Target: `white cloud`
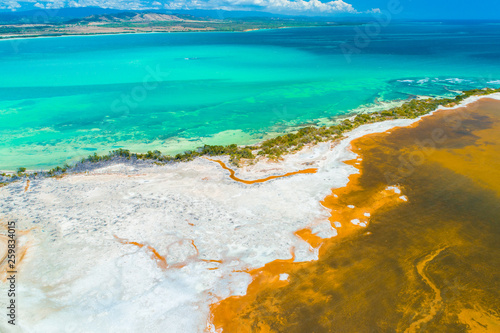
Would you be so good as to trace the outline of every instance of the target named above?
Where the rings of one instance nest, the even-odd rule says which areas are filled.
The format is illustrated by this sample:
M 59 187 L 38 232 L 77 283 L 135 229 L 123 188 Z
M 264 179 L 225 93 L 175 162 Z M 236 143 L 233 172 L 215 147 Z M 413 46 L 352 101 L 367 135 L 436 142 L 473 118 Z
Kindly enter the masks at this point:
M 176 1 L 169 1 L 165 3 L 164 8 L 175 10 L 176 9 L 226 9 L 230 10 L 239 9 L 246 10 L 251 9 L 274 12 L 293 13 L 301 13 L 305 12 L 312 13 L 359 13 L 352 5 L 341 0 L 322 2 L 318 0 L 210 0 L 206 1 L 192 0 L 178 0 Z
M 373 8 L 373 9 L 366 11 L 366 13 L 370 13 L 379 14 L 381 13 L 381 10 L 378 8 Z
M 75 1 L 70 1 L 69 0 L 68 7 L 74 7 L 72 8 L 80 7 L 84 7 L 77 2 Z
M 287 0 L 271 0 L 267 1 L 262 2 L 268 2 L 268 4 L 264 4 L 265 9 L 266 8 L 278 10 L 303 12 L 302 11 L 314 12 L 333 13 L 338 12 L 353 13 L 357 13 L 353 6 L 347 3 L 342 0 L 338 0 L 327 2 L 322 2 L 318 0 L 308 0 L 310 1 L 300 0 L 293 1 Z
M 9 9 L 13 11 L 14 11 L 22 7 L 20 3 L 18 1 L 8 0 L 0 0 L 0 8 L 3 9 Z M 28 2 L 30 1 L 25 1 Z
M 81 7 L 90 6 L 109 8 L 136 10 L 156 8 L 163 8 L 172 10 L 181 9 L 207 9 L 230 10 L 258 10 L 279 13 L 287 13 L 291 14 L 296 13 L 327 14 L 343 13 L 354 14 L 360 13 L 350 4 L 342 0 L 323 1 L 317 0 L 37 0 L 36 7 L 43 8 Z M 18 8 L 24 3 L 34 3 L 36 0 L 0 0 L 0 6 L 11 8 Z M 373 9 L 364 13 L 375 13 L 380 12 L 380 9 Z

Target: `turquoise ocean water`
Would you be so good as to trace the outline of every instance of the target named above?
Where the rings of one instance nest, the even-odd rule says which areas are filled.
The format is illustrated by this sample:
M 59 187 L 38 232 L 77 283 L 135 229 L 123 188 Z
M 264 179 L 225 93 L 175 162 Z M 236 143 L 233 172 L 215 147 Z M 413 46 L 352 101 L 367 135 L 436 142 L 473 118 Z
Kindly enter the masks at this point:
M 337 116 L 385 102 L 404 99 L 417 95 L 450 95 L 462 90 L 485 86 L 500 87 L 500 24 L 492 22 L 430 22 L 400 23 L 389 26 L 367 39 L 353 26 L 270 30 L 241 33 L 175 33 L 46 38 L 0 41 L 0 169 L 11 170 L 23 166 L 33 169 L 42 169 L 73 161 L 94 152 L 101 153 L 122 147 L 139 152 L 156 149 L 166 153 L 175 153 L 207 144 L 254 143 L 265 137 L 311 123 L 325 123 Z M 353 54 L 345 55 L 345 49 L 354 50 Z

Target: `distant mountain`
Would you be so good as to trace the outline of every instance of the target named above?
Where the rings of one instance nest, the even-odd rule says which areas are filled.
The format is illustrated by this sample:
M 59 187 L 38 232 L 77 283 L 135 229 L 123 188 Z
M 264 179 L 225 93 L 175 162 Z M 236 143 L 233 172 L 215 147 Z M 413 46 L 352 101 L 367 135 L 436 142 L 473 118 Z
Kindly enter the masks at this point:
M 329 26 L 339 24 L 330 20 L 288 16 L 257 12 L 203 11 L 195 10 L 189 11 L 183 10 L 174 12 L 162 11 L 129 11 L 107 10 L 99 8 L 68 8 L 70 9 L 29 11 L 14 13 L 0 13 L 0 39 L 28 37 L 109 34 L 164 32 L 213 31 L 250 31 L 262 29 L 274 29 L 298 27 Z
M 122 12 L 122 10 L 110 9 L 105 9 L 97 7 L 84 7 L 80 8 L 71 8 L 51 9 L 47 10 L 41 9 L 35 9 L 26 11 L 14 12 L 0 12 L 0 23 L 58 23 L 74 19 L 82 18 L 93 15 L 97 15 L 114 14 Z
M 74 24 L 81 23 L 79 24 L 100 23 L 126 23 L 124 22 L 135 23 L 160 22 L 169 21 L 182 21 L 188 18 L 189 20 L 197 19 L 192 16 L 184 15 L 176 15 L 166 14 L 151 12 L 122 12 L 118 13 L 99 15 L 92 15 L 87 17 L 72 19 L 63 23 L 70 24 Z
M 91 18 L 96 19 L 107 19 L 111 20 L 115 19 L 108 15 L 115 15 L 118 21 L 131 19 L 135 15 L 149 14 L 142 18 L 146 21 L 151 20 L 164 20 L 169 15 L 175 16 L 181 18 L 185 16 L 201 18 L 222 20 L 225 19 L 242 19 L 291 18 L 305 20 L 312 19 L 298 16 L 292 16 L 256 11 L 236 11 L 214 10 L 177 10 L 173 11 L 163 10 L 131 11 L 112 9 L 105 9 L 97 7 L 82 7 L 78 8 L 66 8 L 45 10 L 43 9 L 35 9 L 26 11 L 14 12 L 0 12 L 0 23 L 58 23 L 81 19 L 87 20 Z M 155 18 L 153 14 L 162 15 Z M 101 18 L 97 17 L 105 16 Z

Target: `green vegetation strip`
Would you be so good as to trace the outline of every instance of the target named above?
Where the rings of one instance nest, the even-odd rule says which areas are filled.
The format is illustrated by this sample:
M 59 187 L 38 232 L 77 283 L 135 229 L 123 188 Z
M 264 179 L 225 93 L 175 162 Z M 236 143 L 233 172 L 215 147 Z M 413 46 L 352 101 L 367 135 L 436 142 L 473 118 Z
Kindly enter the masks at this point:
M 294 133 L 290 133 L 266 140 L 257 145 L 240 147 L 235 144 L 225 146 L 217 145 L 206 145 L 195 150 L 188 151 L 174 156 L 164 155 L 159 151 L 149 151 L 145 154 L 133 153 L 125 149 L 114 150 L 105 155 L 99 155 L 95 153 L 83 159 L 73 166 L 66 164 L 47 171 L 27 173 L 25 168 L 19 168 L 15 174 L 0 174 L 5 182 L 0 182 L 0 187 L 11 181 L 27 177 L 47 176 L 51 177 L 63 175 L 73 170 L 80 164 L 94 163 L 110 161 L 121 158 L 128 160 L 150 160 L 154 163 L 161 165 L 169 163 L 190 161 L 197 157 L 204 156 L 212 156 L 229 155 L 231 164 L 238 166 L 242 159 L 251 161 L 260 156 L 275 160 L 279 160 L 282 156 L 299 150 L 306 145 L 338 139 L 342 137 L 344 133 L 352 130 L 360 125 L 388 120 L 406 118 L 413 119 L 436 110 L 440 106 L 454 106 L 470 96 L 480 96 L 500 92 L 500 89 L 485 88 L 466 91 L 454 98 L 444 98 L 414 99 L 399 106 L 385 111 L 359 114 L 350 119 L 345 119 L 338 124 L 327 127 L 326 126 L 318 127 L 311 126 L 302 128 Z

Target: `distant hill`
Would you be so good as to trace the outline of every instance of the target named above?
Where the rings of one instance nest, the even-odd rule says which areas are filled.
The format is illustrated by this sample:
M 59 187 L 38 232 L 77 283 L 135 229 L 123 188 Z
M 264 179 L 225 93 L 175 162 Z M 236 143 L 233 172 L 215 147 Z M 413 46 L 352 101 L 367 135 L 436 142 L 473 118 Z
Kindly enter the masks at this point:
M 177 21 L 182 21 L 187 19 L 192 20 L 196 19 L 195 17 L 186 15 L 176 15 L 166 14 L 151 12 L 122 12 L 118 13 L 99 15 L 93 15 L 86 17 L 82 18 L 78 18 L 63 22 L 69 24 L 78 24 L 101 23 L 141 23 L 154 22 Z
M 84 7 L 80 8 L 67 8 L 43 10 L 41 9 L 35 9 L 26 11 L 14 12 L 0 12 L 0 22 L 12 24 L 15 23 L 59 23 L 73 19 L 82 18 L 93 15 L 98 15 L 113 14 L 123 12 L 122 10 L 110 9 L 105 9 L 97 7 Z
M 142 15 L 147 14 L 143 19 L 146 21 L 164 21 L 170 15 L 181 19 L 185 17 L 196 18 L 214 19 L 218 20 L 229 19 L 263 19 L 282 18 L 306 20 L 311 20 L 311 17 L 292 16 L 256 11 L 236 11 L 214 10 L 177 10 L 173 11 L 163 10 L 133 11 L 110 9 L 105 9 L 97 7 L 81 7 L 79 8 L 71 8 L 51 9 L 47 10 L 41 9 L 35 9 L 26 11 L 14 12 L 0 12 L 0 23 L 8 24 L 23 23 L 27 24 L 32 23 L 61 23 L 81 19 L 90 20 L 95 19 L 100 20 L 104 20 L 108 19 L 112 21 L 116 18 L 120 23 L 120 20 L 132 20 L 136 14 Z M 321 18 L 315 18 L 314 20 L 324 20 Z M 154 14 L 159 15 L 155 18 Z M 139 20 L 142 18 L 134 18 Z
M 336 25 L 339 23 L 322 19 L 314 20 L 310 18 L 274 15 L 268 13 L 215 11 L 180 11 L 173 13 L 165 11 L 127 11 L 109 10 L 92 7 L 85 8 L 69 8 L 58 10 L 36 10 L 14 13 L 0 13 L 0 39 L 27 37 L 110 34 L 163 32 L 214 31 L 250 31 L 262 29 L 274 29 L 298 27 L 325 26 Z

